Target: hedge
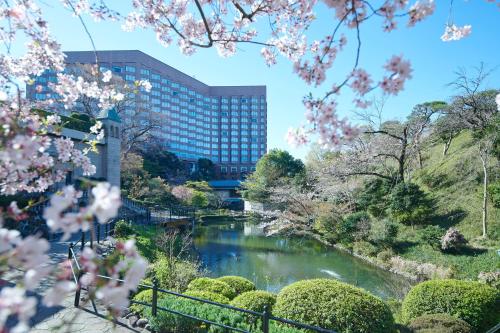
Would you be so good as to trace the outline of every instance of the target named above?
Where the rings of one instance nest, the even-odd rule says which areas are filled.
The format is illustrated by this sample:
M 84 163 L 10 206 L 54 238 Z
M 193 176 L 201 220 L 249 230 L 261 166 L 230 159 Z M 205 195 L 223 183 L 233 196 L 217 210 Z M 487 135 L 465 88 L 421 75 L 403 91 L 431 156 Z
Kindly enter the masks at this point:
M 472 333 L 473 331 L 472 326 L 466 322 L 462 320 L 446 314 L 427 314 L 419 317 L 415 319 L 410 323 L 409 327 L 412 333 Z
M 223 304 L 229 304 L 230 300 L 226 297 L 220 294 L 218 294 L 209 291 L 193 290 L 188 291 L 184 293 L 185 295 L 215 302 Z
M 433 280 L 424 282 L 417 285 L 412 288 L 404 299 L 402 307 L 402 318 L 404 322 L 409 322 L 418 317 L 426 314 L 443 313 L 462 319 L 471 325 L 475 329 L 481 332 L 488 329 L 500 321 L 500 293 L 495 289 L 479 282 L 456 280 L 449 279 L 447 280 Z
M 222 281 L 217 280 L 211 278 L 203 277 L 192 280 L 189 284 L 187 288 L 188 291 L 196 290 L 203 291 L 207 291 L 222 295 L 226 297 L 231 301 L 236 295 L 235 289 L 228 284 Z
M 201 304 L 196 301 L 174 296 L 167 296 L 159 301 L 158 306 L 168 309 L 222 324 L 242 330 L 254 332 L 260 332 L 261 320 L 250 319 L 248 315 L 232 310 L 222 308 L 208 304 Z M 227 330 L 216 326 L 205 324 L 200 321 L 174 314 L 158 309 L 157 316 L 153 317 L 151 313 L 151 309 L 146 309 L 144 313 L 148 319 L 151 327 L 155 332 L 184 333 L 207 333 L 227 333 Z M 270 321 L 270 333 L 304 333 L 305 331 L 290 327 L 276 324 L 276 322 Z
M 257 312 L 263 312 L 265 307 L 267 306 L 269 311 L 272 311 L 272 308 L 276 302 L 276 295 L 266 291 L 257 290 L 255 291 L 250 291 L 243 293 L 232 300 L 230 304 L 233 306 Z
M 301 280 L 286 287 L 278 294 L 276 303 L 273 311 L 273 315 L 316 326 L 337 331 L 343 333 L 385 333 L 394 331 L 394 320 L 388 306 L 380 299 L 360 289 L 338 281 L 327 279 Z
M 255 285 L 249 280 L 245 278 L 238 276 L 224 276 L 216 279 L 218 280 L 226 283 L 234 289 L 237 295 L 239 295 L 245 292 L 252 291 L 256 289 Z
M 149 304 L 152 304 L 152 289 L 148 289 L 140 292 L 133 297 L 133 301 L 138 301 Z M 136 304 L 132 303 L 131 304 L 129 308 L 131 312 L 142 314 L 148 307 L 140 304 Z

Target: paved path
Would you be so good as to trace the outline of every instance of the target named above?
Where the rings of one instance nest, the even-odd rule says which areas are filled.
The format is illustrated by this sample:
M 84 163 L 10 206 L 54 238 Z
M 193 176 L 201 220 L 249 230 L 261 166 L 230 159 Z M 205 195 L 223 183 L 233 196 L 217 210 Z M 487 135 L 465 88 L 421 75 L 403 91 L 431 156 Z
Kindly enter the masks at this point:
M 31 296 L 35 296 L 39 299 L 37 311 L 36 315 L 31 319 L 32 328 L 29 332 L 68 332 L 91 333 L 100 332 L 104 333 L 111 332 L 141 332 L 135 329 L 130 328 L 123 323 L 111 321 L 106 310 L 101 306 L 93 307 L 90 302 L 80 302 L 80 307 L 74 308 L 74 293 L 70 294 L 64 301 L 62 306 L 48 308 L 41 304 L 41 299 L 53 282 L 51 279 L 45 279 Z M 59 241 L 51 241 L 50 257 L 51 263 L 55 265 L 67 259 L 70 241 L 63 242 Z M 6 325 L 11 327 L 15 325 L 15 321 L 11 320 Z M 11 276 L 8 280 L 13 281 L 17 277 Z M 75 242 L 80 238 L 74 237 L 71 241 Z M 82 296 L 86 296 L 86 292 L 82 290 Z M 60 326 L 66 324 L 63 328 Z

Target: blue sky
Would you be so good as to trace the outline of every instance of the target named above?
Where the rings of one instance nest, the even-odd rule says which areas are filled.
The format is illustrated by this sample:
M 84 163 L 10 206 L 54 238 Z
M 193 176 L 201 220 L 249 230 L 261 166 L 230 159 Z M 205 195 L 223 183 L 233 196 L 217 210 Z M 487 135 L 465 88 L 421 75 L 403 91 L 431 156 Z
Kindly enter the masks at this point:
M 461 67 L 469 69 L 483 61 L 489 68 L 500 66 L 500 11 L 496 6 L 483 0 L 455 1 L 454 20 L 457 25 L 472 24 L 472 35 L 462 41 L 445 43 L 440 40 L 448 16 L 449 0 L 436 0 L 437 9 L 434 15 L 410 30 L 405 27 L 389 33 L 382 32 L 380 20 L 376 19 L 364 25 L 361 31 L 363 46 L 360 65 L 375 75 L 382 74 L 382 65 L 393 54 L 402 54 L 413 62 L 413 79 L 408 82 L 403 92 L 387 101 L 384 114 L 386 119 L 403 119 L 415 104 L 432 100 L 445 100 L 455 92 L 446 85 L 454 79 L 454 71 Z M 277 66 L 267 67 L 260 55 L 260 48 L 251 46 L 240 47 L 239 51 L 233 58 L 219 58 L 215 49 L 201 50 L 189 57 L 182 55 L 175 44 L 166 49 L 157 43 L 153 32 L 144 29 L 129 34 L 121 30 L 120 24 L 111 22 L 95 23 L 88 17 L 84 17 L 98 49 L 138 49 L 210 85 L 241 85 L 266 84 L 268 89 L 268 148 L 285 148 L 298 157 L 304 157 L 307 152 L 307 147 L 295 149 L 287 145 L 284 136 L 289 126 L 296 126 L 304 121 L 302 97 L 309 92 L 320 93 L 324 88 L 314 88 L 305 84 L 292 71 L 292 64 L 281 57 Z M 78 20 L 59 5 L 54 3 L 43 8 L 47 16 L 52 31 L 65 50 L 90 50 L 91 44 Z M 329 72 L 325 87 L 339 81 L 351 68 L 354 56 L 353 49 L 348 46 Z M 333 12 L 321 6 L 317 10 L 318 18 L 310 32 L 312 36 L 319 37 L 331 30 L 334 23 Z M 352 95 L 344 95 L 339 100 L 339 111 L 344 116 L 353 117 Z M 489 77 L 487 87 L 500 88 L 500 68 Z M 106 1 L 112 8 L 114 4 L 124 4 L 123 0 Z

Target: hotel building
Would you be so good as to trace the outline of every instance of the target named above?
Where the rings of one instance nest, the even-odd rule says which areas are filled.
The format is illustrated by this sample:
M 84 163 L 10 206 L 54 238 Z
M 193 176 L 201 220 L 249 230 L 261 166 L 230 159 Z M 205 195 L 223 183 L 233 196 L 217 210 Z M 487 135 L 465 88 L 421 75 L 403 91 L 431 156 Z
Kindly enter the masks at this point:
M 125 125 L 133 121 L 154 122 L 158 125 L 151 133 L 164 149 L 173 153 L 183 160 L 194 163 L 200 158 L 211 159 L 216 166 L 216 171 L 220 178 L 229 179 L 241 179 L 245 174 L 254 170 L 257 160 L 267 152 L 267 113 L 266 86 L 210 86 L 138 50 L 112 51 L 97 51 L 97 57 L 102 71 L 109 70 L 131 84 L 137 80 L 148 80 L 152 86 L 150 93 L 142 90 L 133 96 L 133 100 L 120 115 Z M 34 84 L 27 87 L 27 98 L 41 100 L 52 97 L 47 82 L 56 82 L 56 73 L 47 72 L 36 78 Z M 67 67 L 78 64 L 95 64 L 95 55 L 93 51 L 66 52 Z M 43 91 L 35 91 L 36 86 L 43 86 Z M 137 115 L 133 120 L 126 115 Z M 68 112 L 62 109 L 58 112 Z

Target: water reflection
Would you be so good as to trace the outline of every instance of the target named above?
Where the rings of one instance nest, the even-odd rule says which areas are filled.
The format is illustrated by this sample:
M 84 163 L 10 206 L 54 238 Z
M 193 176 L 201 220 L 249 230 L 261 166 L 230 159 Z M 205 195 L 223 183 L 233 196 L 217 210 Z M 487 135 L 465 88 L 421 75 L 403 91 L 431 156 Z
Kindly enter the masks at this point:
M 230 223 L 216 224 L 205 226 L 197 226 L 195 233 L 195 246 L 202 262 L 212 276 L 235 275 L 244 276 L 255 282 L 258 288 L 276 292 L 285 286 L 300 279 L 317 278 L 332 278 L 361 287 L 383 298 L 401 298 L 409 286 L 408 282 L 400 277 L 368 264 L 341 251 L 326 247 L 316 241 L 301 239 L 289 239 L 281 237 L 265 237 L 261 229 L 253 223 L 231 221 Z

